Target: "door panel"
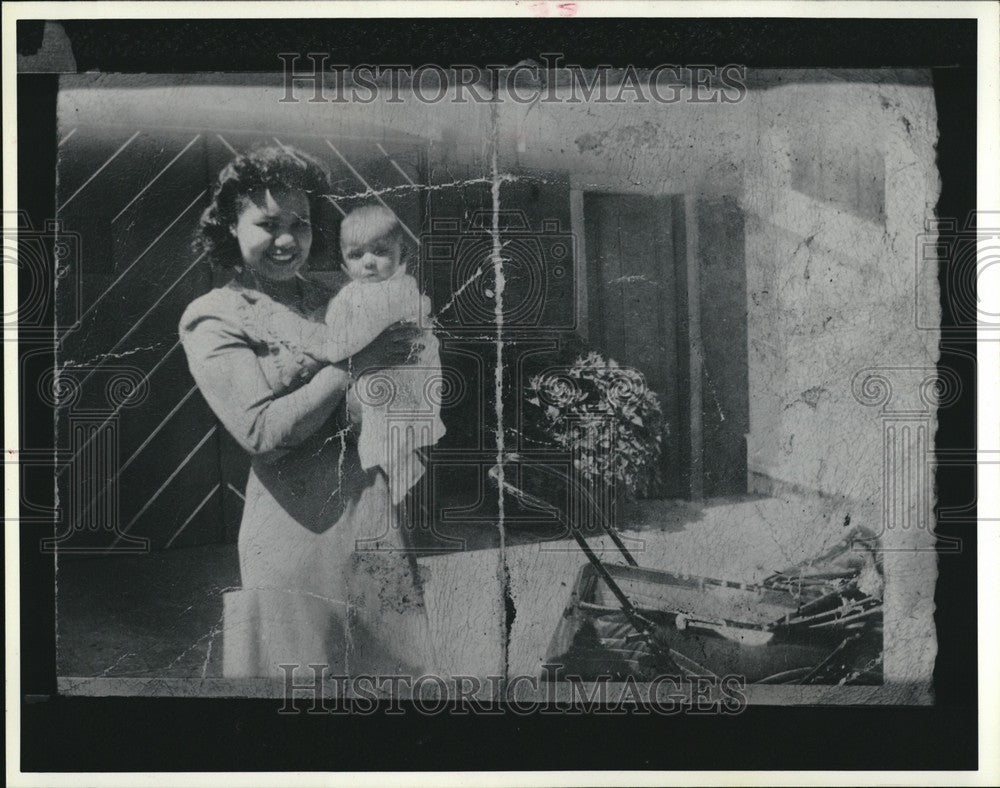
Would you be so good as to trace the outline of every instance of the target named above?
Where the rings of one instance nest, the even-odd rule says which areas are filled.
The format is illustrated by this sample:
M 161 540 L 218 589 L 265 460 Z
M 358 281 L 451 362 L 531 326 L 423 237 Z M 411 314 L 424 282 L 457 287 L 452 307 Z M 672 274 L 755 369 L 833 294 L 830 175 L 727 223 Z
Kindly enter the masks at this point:
M 652 198 L 635 195 L 588 193 L 583 197 L 588 267 L 588 292 L 591 342 L 608 357 L 642 372 L 651 388 L 658 394 L 669 430 L 662 459 L 664 483 L 658 494 L 668 498 L 685 495 L 688 487 L 687 362 L 686 333 L 678 306 L 683 306 L 684 258 L 676 253 L 683 238 L 683 207 L 679 197 Z
M 746 285 L 742 214 L 734 197 L 694 199 L 694 211 L 685 211 L 685 197 L 585 193 L 584 218 L 586 232 L 589 335 L 594 346 L 620 363 L 640 370 L 659 397 L 669 429 L 662 460 L 664 481 L 657 497 L 688 497 L 697 489 L 712 497 L 746 492 L 746 458 L 745 433 L 748 428 L 746 329 Z M 693 231 L 698 265 L 697 293 L 689 293 L 687 220 L 698 222 Z M 696 381 L 691 378 L 691 357 L 696 352 L 701 360 L 701 373 Z M 700 459 L 701 477 L 692 485 L 692 457 Z M 699 320 L 700 336 L 692 339 L 688 327 L 691 319 Z M 701 404 L 692 415 L 692 402 Z
M 699 240 L 701 337 L 703 352 L 702 384 L 704 473 L 703 490 L 707 497 L 746 492 L 747 458 L 745 434 L 749 431 L 746 296 L 746 278 L 743 215 L 734 197 L 699 198 L 696 210 Z

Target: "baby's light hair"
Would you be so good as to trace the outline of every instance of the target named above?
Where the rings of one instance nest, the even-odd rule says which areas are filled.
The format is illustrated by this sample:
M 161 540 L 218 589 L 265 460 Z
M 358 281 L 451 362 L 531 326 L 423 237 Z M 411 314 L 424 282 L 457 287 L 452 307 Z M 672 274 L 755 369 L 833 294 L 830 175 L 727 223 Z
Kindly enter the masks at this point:
M 385 221 L 385 230 L 383 234 L 391 235 L 393 239 L 402 242 L 404 238 L 403 228 L 396 214 L 383 204 L 375 202 L 363 204 L 349 211 L 341 222 L 341 237 L 343 237 L 345 229 L 351 225 L 358 223 L 366 224 L 376 222 L 380 219 Z

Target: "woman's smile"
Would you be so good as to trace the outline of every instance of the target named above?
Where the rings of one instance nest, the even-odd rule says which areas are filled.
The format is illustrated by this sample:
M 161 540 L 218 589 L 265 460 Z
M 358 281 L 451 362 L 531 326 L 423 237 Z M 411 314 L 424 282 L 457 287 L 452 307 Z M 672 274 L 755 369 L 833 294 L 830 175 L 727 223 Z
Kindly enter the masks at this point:
M 274 249 L 269 252 L 268 256 L 271 261 L 279 265 L 285 265 L 298 259 L 299 254 L 297 249 Z

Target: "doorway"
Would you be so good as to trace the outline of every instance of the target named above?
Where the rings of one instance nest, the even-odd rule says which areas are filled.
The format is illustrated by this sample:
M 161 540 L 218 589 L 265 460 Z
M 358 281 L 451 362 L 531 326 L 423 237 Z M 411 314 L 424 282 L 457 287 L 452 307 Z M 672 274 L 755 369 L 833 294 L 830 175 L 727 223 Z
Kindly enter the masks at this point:
M 658 394 L 669 429 L 661 461 L 663 482 L 655 497 L 701 498 L 744 494 L 747 490 L 746 434 L 749 418 L 747 367 L 746 279 L 743 215 L 735 197 L 650 196 L 585 191 L 583 201 L 587 274 L 586 278 L 587 330 L 589 343 L 609 357 L 643 372 L 650 387 Z

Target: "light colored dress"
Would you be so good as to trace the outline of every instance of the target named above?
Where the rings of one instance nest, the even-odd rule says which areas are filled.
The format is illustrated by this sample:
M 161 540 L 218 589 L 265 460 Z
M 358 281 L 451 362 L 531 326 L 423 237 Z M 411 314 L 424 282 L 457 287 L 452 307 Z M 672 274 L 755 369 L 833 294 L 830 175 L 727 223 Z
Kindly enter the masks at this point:
M 303 386 L 321 365 L 294 342 L 276 334 L 267 315 L 286 307 L 313 321 L 321 322 L 328 300 L 345 281 L 341 276 L 313 274 L 300 281 L 294 303 L 281 304 L 235 280 L 192 301 L 180 321 L 180 334 L 192 375 L 221 424 L 252 457 L 238 542 L 242 589 L 224 594 L 223 672 L 226 677 L 286 676 L 281 664 L 303 666 L 296 676 L 299 683 L 312 677 L 306 665 L 323 665 L 334 675 L 418 675 L 430 671 L 434 662 L 421 584 L 413 554 L 389 497 L 385 474 L 378 469 L 362 470 L 357 454 L 357 408 L 347 408 L 343 399 L 317 429 L 317 414 L 324 415 Z

